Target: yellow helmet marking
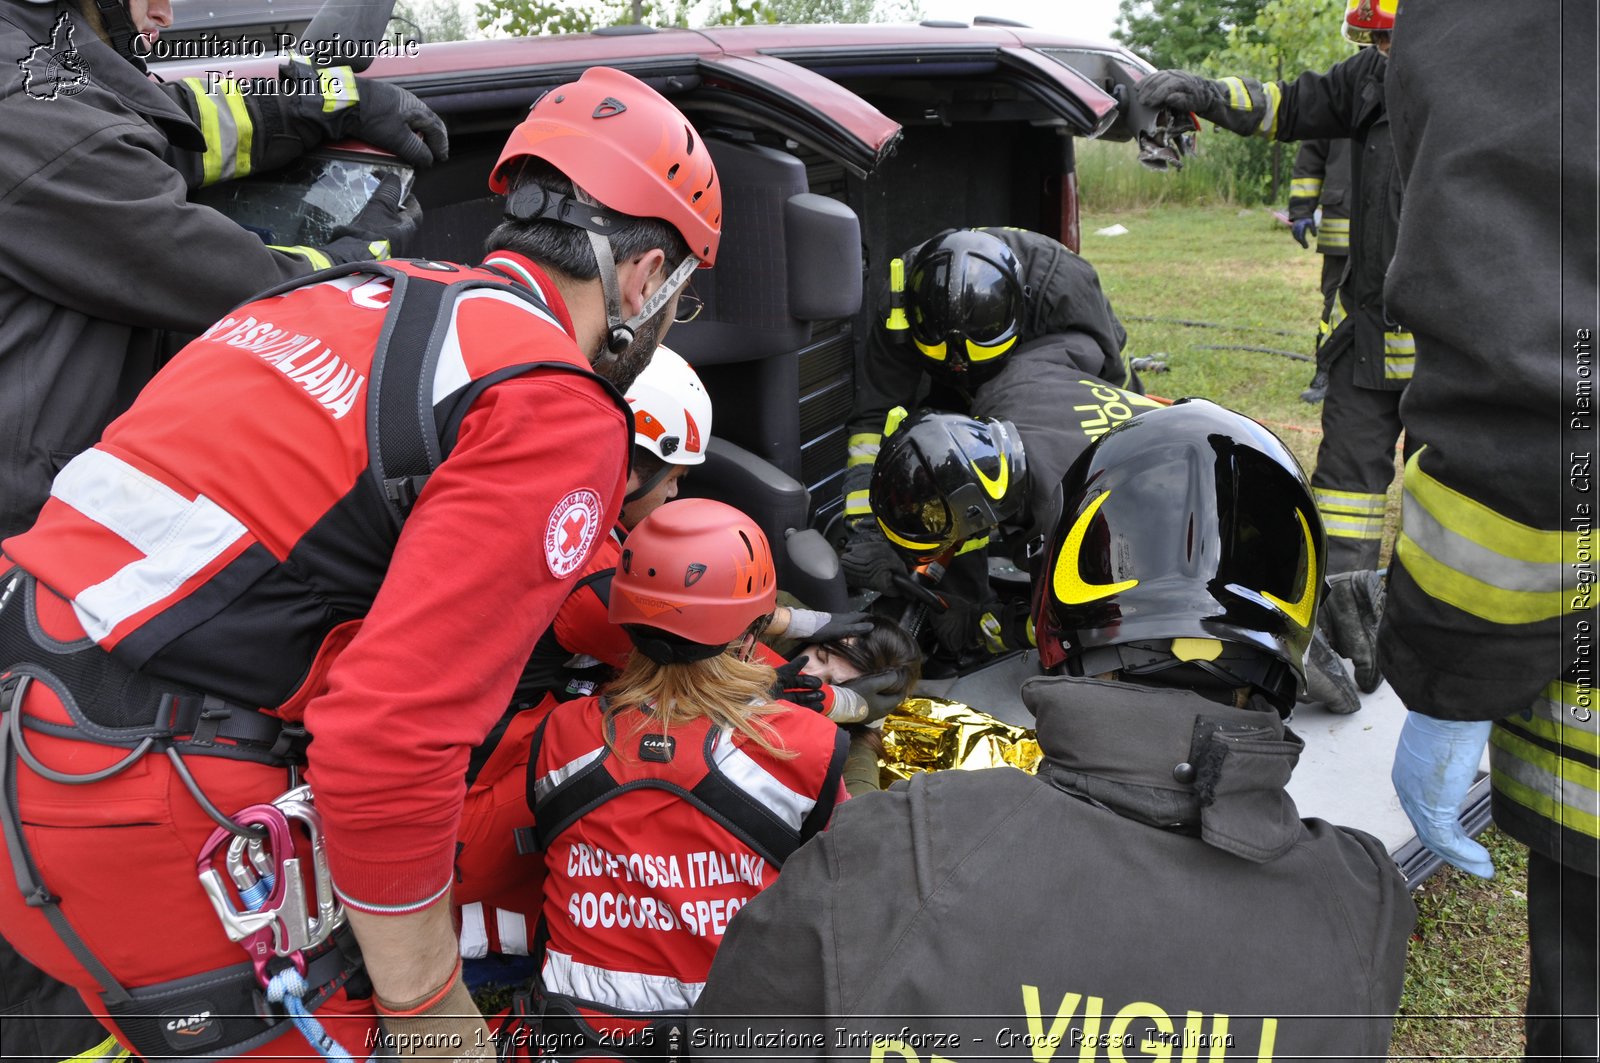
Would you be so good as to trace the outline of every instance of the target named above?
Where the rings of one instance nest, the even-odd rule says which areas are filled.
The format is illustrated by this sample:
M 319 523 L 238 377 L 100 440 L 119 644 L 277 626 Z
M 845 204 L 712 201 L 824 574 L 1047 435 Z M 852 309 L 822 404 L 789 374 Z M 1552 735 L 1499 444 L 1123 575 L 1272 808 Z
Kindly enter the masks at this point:
M 943 544 L 937 543 L 927 544 L 914 542 L 898 535 L 878 518 L 879 526 L 889 540 L 897 545 L 909 550 L 926 553 L 940 550 Z
M 1136 579 L 1107 584 L 1090 584 L 1082 578 L 1079 563 L 1079 555 L 1090 521 L 1109 496 L 1108 491 L 1094 500 L 1075 521 L 1063 545 L 1052 581 L 1052 588 L 1058 600 L 1067 605 L 1079 605 L 1103 599 L 1132 588 L 1139 583 Z
M 1285 601 L 1266 591 L 1262 591 L 1262 596 L 1285 613 L 1302 627 L 1311 627 L 1318 575 L 1316 568 L 1315 541 L 1305 515 L 1297 508 L 1296 515 L 1301 527 L 1307 551 L 1307 568 L 1305 582 L 1298 599 L 1291 603 Z
M 1015 335 L 998 344 L 990 346 L 978 344 L 969 339 L 964 342 L 969 359 L 973 361 L 984 361 L 992 359 L 1002 354 L 1015 344 L 1017 338 Z
M 999 453 L 1001 468 L 998 478 L 992 479 L 986 476 L 975 461 L 970 463 L 974 472 L 990 497 L 998 501 L 1004 497 L 1009 485 L 1009 464 L 1004 453 Z
M 1214 660 L 1221 655 L 1223 647 L 1221 641 L 1216 639 L 1187 637 L 1173 639 L 1171 643 L 1171 651 L 1174 657 L 1183 661 Z
M 932 345 L 925 344 L 919 340 L 914 340 L 915 346 L 926 356 L 933 360 L 942 362 L 946 360 L 947 354 L 947 345 L 943 342 Z

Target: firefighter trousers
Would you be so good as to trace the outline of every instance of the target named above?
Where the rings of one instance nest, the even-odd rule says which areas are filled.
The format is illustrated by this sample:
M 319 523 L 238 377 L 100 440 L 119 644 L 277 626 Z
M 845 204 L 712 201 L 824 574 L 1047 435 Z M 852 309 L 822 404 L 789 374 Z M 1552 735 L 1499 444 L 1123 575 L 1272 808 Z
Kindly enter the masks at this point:
M 1360 387 L 1354 382 L 1355 359 L 1348 326 L 1337 332 L 1324 348 L 1339 345 L 1331 354 L 1330 379 L 1322 410 L 1322 436 L 1311 481 L 1315 499 L 1327 536 L 1327 573 L 1377 569 L 1382 544 L 1388 487 L 1395 474 L 1395 446 L 1403 431 L 1398 410 L 1403 391 Z
M 1600 951 L 1600 923 L 1596 923 L 1600 902 L 1600 878 L 1530 850 L 1528 872 L 1528 910 L 1530 961 L 1530 982 L 1526 1012 L 1526 1060 L 1569 1059 L 1595 1060 L 1600 1057 Z

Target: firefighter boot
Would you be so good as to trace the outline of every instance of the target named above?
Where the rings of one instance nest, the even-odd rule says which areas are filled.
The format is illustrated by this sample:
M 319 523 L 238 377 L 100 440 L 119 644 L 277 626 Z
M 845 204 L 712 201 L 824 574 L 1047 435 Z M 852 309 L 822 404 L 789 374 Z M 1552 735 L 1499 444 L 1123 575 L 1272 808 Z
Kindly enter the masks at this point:
M 1306 690 L 1300 701 L 1321 703 L 1328 711 L 1342 715 L 1354 713 L 1361 708 L 1360 696 L 1353 681 L 1339 658 L 1320 631 L 1315 631 L 1308 649 L 1305 662 Z
M 1319 366 L 1315 372 L 1313 378 L 1306 389 L 1300 395 L 1301 400 L 1309 404 L 1318 404 L 1324 400 L 1330 381 L 1330 376 L 1328 370 Z
M 1328 577 L 1328 593 L 1319 617 L 1319 625 L 1334 650 L 1351 661 L 1355 669 L 1355 681 L 1363 693 L 1375 690 L 1382 680 L 1377 657 L 1377 634 L 1386 596 L 1386 585 L 1380 572 L 1366 570 L 1337 573 Z

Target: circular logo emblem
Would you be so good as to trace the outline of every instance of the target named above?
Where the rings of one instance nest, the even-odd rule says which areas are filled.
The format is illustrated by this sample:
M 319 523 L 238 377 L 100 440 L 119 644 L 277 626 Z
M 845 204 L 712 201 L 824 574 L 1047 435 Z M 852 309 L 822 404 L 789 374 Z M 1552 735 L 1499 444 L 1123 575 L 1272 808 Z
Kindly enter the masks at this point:
M 601 525 L 600 498 L 596 492 L 586 489 L 570 492 L 552 510 L 545 537 L 545 550 L 548 567 L 557 578 L 564 578 L 577 569 L 587 557 Z

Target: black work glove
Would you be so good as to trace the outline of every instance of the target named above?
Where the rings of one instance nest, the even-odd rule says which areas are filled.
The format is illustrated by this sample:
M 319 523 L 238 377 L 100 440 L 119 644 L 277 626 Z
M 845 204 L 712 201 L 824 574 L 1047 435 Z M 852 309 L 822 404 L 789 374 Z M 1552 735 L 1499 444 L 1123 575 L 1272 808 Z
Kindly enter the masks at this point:
M 814 711 L 822 711 L 825 705 L 825 696 L 822 689 L 823 683 L 818 677 L 800 674 L 810 657 L 803 655 L 776 669 L 776 678 L 769 692 L 773 699 L 786 701 Z
M 894 577 L 907 577 L 908 570 L 905 562 L 899 553 L 882 535 L 869 530 L 853 531 L 841 555 L 840 563 L 848 584 L 859 589 L 870 589 L 882 594 L 894 594 Z
M 858 677 L 835 686 L 834 707 L 829 717 L 839 723 L 862 724 L 873 724 L 887 716 L 905 697 L 905 677 L 899 669 L 887 669 Z
M 929 612 L 929 623 L 941 647 L 952 653 L 959 653 L 975 646 L 979 636 L 979 611 L 973 604 L 946 595 L 950 605 L 942 611 L 936 610 Z
M 393 154 L 414 168 L 422 169 L 448 158 L 448 135 L 443 121 L 410 91 L 387 81 L 368 78 L 356 78 L 359 99 L 346 121 L 345 133 Z
M 1182 112 L 1194 112 L 1206 117 L 1204 113 L 1215 100 L 1216 83 L 1206 78 L 1183 70 L 1159 70 L 1145 77 L 1137 87 L 1138 102 L 1146 107 Z
M 402 181 L 397 175 L 390 174 L 385 176 L 359 213 L 348 223 L 335 229 L 327 249 L 342 261 L 395 257 L 403 255 L 416 230 L 421 211 L 412 198 L 403 206 L 401 202 Z
M 799 640 L 806 643 L 822 644 L 837 642 L 843 639 L 867 634 L 873 629 L 868 613 L 861 612 L 830 613 L 794 608 L 790 611 L 790 621 L 782 636 Z
M 1273 116 L 1270 112 L 1272 102 L 1261 83 L 1247 79 L 1238 79 L 1234 91 L 1243 93 L 1239 106 L 1234 106 L 1235 98 L 1226 84 L 1182 70 L 1162 70 L 1148 76 L 1138 85 L 1138 101 L 1145 106 L 1179 112 L 1191 112 L 1241 136 L 1254 135 L 1271 126 Z
M 1312 237 L 1317 234 L 1317 227 L 1314 218 L 1302 218 L 1294 220 L 1291 224 L 1291 232 L 1294 239 L 1304 248 L 1310 249 L 1307 237 L 1308 232 Z
M 327 68 L 323 73 L 328 83 L 337 80 L 341 91 L 329 94 L 319 72 L 304 62 L 286 61 L 280 68 L 280 83 L 292 83 L 293 92 L 280 91 L 276 96 L 278 114 L 268 114 L 270 134 L 286 134 L 298 140 L 301 151 L 311 148 L 322 140 L 354 137 L 392 154 L 414 168 L 425 168 L 448 157 L 448 135 L 441 119 L 408 90 L 386 81 L 357 77 L 349 66 Z

